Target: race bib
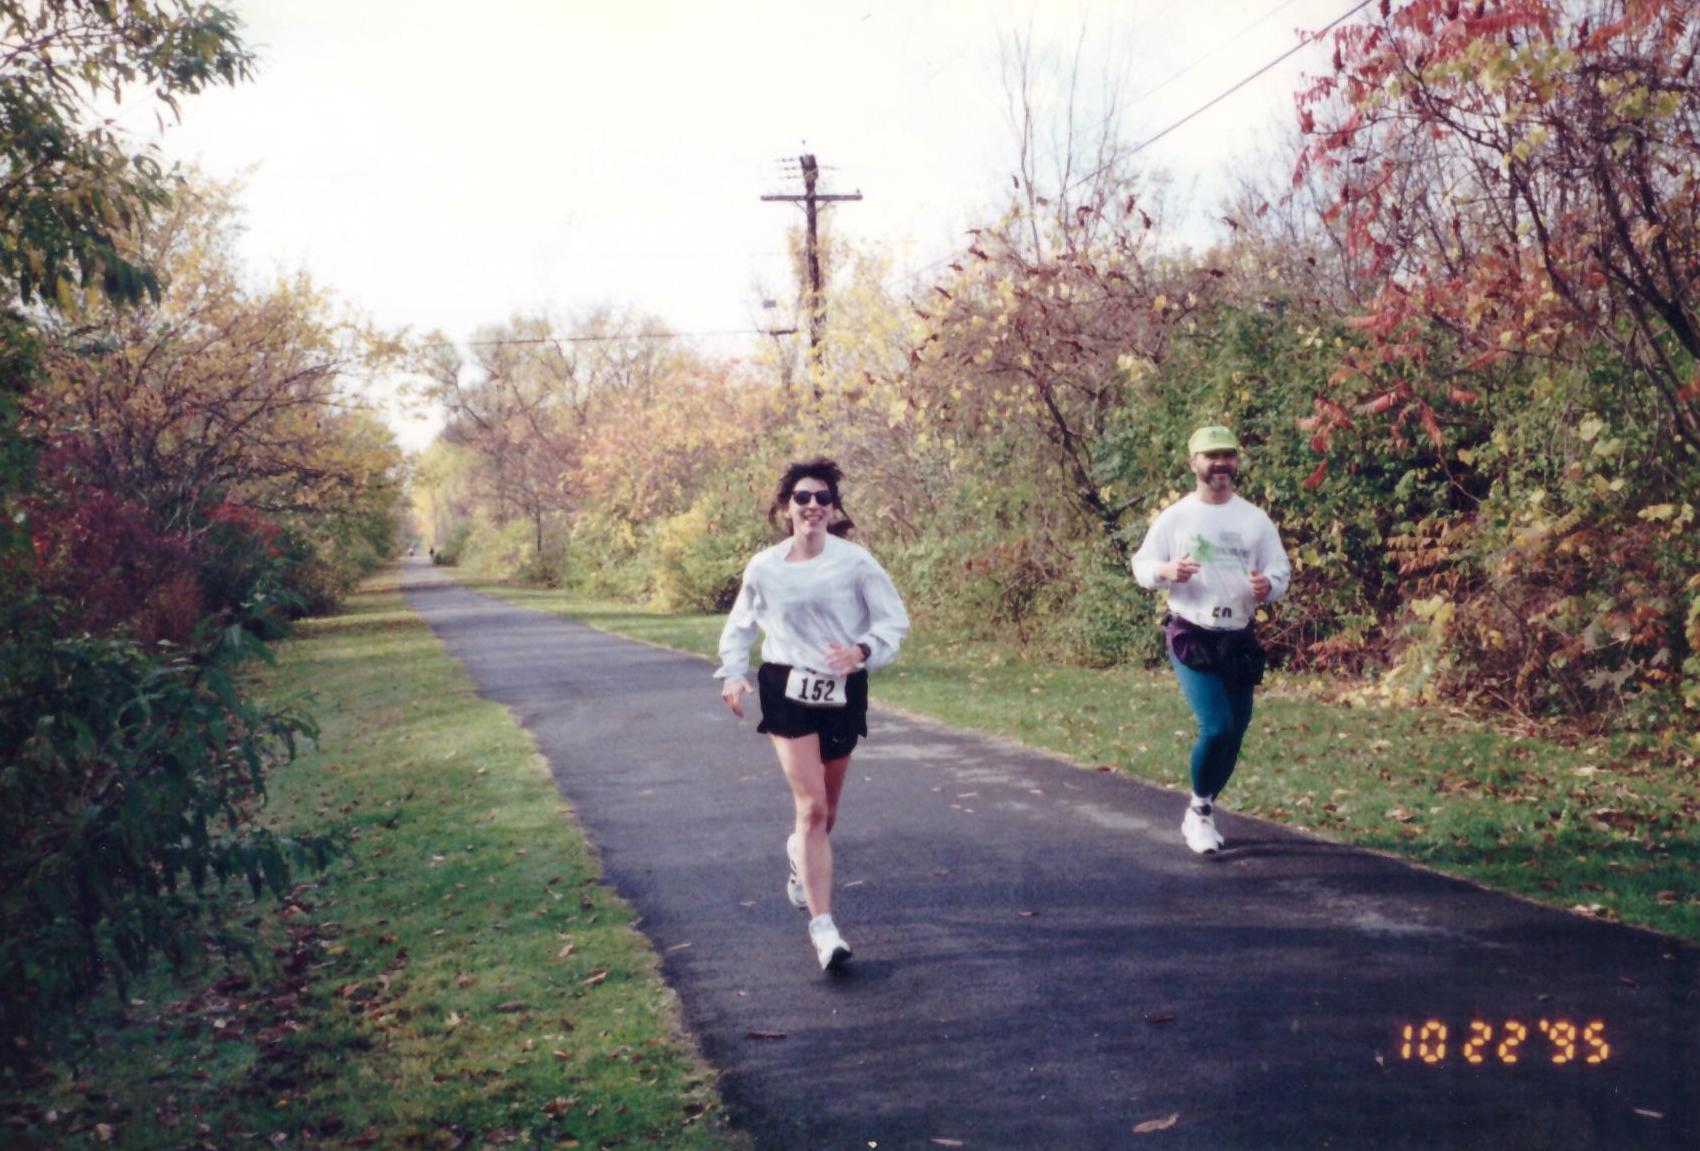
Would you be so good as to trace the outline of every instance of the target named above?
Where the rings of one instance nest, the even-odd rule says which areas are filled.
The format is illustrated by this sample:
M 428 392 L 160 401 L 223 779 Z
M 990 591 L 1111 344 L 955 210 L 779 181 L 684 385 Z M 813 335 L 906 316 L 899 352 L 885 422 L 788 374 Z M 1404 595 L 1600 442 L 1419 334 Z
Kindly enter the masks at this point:
M 789 674 L 784 694 L 788 698 L 807 706 L 816 707 L 842 707 L 846 705 L 846 686 L 843 679 L 799 668 L 793 668 Z

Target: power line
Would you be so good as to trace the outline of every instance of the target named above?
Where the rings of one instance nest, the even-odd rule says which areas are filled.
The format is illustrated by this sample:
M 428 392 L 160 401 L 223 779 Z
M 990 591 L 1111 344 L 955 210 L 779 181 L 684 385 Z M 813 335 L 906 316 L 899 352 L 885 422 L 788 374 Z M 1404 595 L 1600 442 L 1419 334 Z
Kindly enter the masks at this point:
M 1129 107 L 1146 99 L 1164 88 L 1199 65 L 1216 56 L 1223 50 L 1288 7 L 1292 6 L 1298 0 L 1283 0 L 1277 6 L 1256 19 L 1229 38 L 1216 44 L 1213 48 L 1168 76 L 1153 87 L 1133 97 L 1128 103 Z
M 635 340 L 683 339 L 699 337 L 770 334 L 767 330 L 750 328 L 690 331 L 682 332 L 668 331 L 662 332 L 646 331 L 620 334 L 556 336 L 468 341 L 463 344 L 445 342 L 417 345 L 420 349 L 437 348 L 478 348 L 571 343 L 593 343 Z
M 1371 4 L 1375 0 L 1362 0 L 1358 4 L 1323 28 L 1301 40 L 1298 44 L 1206 103 L 1136 146 L 1130 151 L 1129 156 L 1135 155 L 1222 101 L 1303 49 L 1314 43 L 1335 27 Z

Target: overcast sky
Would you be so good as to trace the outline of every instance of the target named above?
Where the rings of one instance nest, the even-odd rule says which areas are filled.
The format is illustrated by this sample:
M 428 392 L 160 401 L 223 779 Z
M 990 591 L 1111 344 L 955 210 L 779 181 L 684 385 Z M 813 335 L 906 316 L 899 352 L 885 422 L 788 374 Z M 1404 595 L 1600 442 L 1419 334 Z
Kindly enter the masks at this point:
M 243 256 L 257 273 L 303 268 L 362 314 L 387 327 L 439 328 L 458 341 L 521 310 L 565 316 L 601 303 L 642 308 L 715 353 L 738 354 L 748 337 L 712 334 L 749 329 L 759 303 L 756 283 L 786 287 L 785 232 L 801 211 L 758 199 L 763 193 L 801 191 L 779 164 L 807 149 L 825 165 L 831 190 L 863 192 L 865 200 L 832 209 L 840 237 L 890 251 L 900 269 L 921 270 L 948 256 L 966 228 L 1000 207 L 1015 160 L 1000 50 L 1013 34 L 1030 34 L 1037 53 L 1062 71 L 1085 29 L 1084 77 L 1090 93 L 1117 76 L 1127 104 L 1123 136 L 1142 141 L 1223 92 L 1354 6 L 1350 0 L 486 0 L 230 0 L 260 61 L 253 82 L 191 98 L 163 141 L 167 157 L 246 180 Z M 1325 69 L 1328 47 L 1314 44 L 1141 155 L 1174 177 L 1186 237 L 1204 243 L 1230 167 L 1265 143 L 1303 74 Z

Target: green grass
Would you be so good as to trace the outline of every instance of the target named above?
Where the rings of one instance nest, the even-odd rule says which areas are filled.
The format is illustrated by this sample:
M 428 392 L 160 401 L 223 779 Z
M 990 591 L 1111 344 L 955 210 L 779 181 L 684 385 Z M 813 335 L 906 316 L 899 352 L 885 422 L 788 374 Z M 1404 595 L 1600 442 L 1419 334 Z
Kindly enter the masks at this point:
M 682 1033 L 676 1002 L 626 906 L 599 882 L 600 868 L 528 738 L 500 706 L 478 699 L 468 678 L 403 602 L 392 579 L 355 596 L 344 615 L 303 624 L 266 686 L 273 699 L 316 693 L 319 746 L 273 776 L 267 819 L 277 827 L 339 828 L 349 836 L 350 854 L 324 875 L 304 878 L 286 904 L 233 898 L 232 912 L 259 925 L 269 965 L 258 980 L 217 969 L 191 989 L 161 977 L 135 987 L 125 1013 L 97 1004 L 94 1045 L 4 1110 L 27 1125 L 4 1128 L 30 1145 L 72 1148 L 325 1147 L 329 1148 L 636 1147 L 728 1151 L 746 1142 L 725 1127 L 712 1073 Z
M 1700 940 L 1700 773 L 1610 741 L 1528 737 L 1445 709 L 1360 707 L 1327 700 L 1325 686 L 1274 673 L 1259 694 L 1257 712 L 1225 806 L 1356 844 L 1556 906 Z M 1178 790 L 1185 787 L 1194 722 L 1167 670 L 1097 670 L 1029 664 L 1014 647 L 948 641 L 917 622 L 900 661 L 874 678 L 874 700 L 1061 754 L 1087 768 L 1108 767 Z M 480 590 L 621 634 L 712 657 L 722 621 L 718 616 L 676 615 L 488 581 L 468 581 Z

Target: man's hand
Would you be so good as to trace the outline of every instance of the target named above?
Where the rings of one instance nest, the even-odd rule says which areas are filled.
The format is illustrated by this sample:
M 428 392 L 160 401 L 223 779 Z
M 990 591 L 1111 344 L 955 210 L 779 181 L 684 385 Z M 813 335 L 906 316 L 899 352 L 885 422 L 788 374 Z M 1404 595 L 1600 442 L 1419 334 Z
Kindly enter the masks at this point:
M 735 677 L 725 681 L 721 692 L 722 698 L 735 716 L 740 719 L 744 718 L 744 712 L 740 702 L 743 695 L 750 693 L 753 689 L 745 677 Z
M 864 658 L 860 647 L 855 645 L 847 646 L 834 642 L 826 650 L 826 659 L 827 669 L 835 676 L 847 675 L 859 669 L 864 664 Z
M 1270 579 L 1259 571 L 1254 569 L 1249 574 L 1251 588 L 1255 600 L 1260 603 L 1267 600 L 1272 590 L 1272 583 Z
M 1178 559 L 1160 566 L 1158 570 L 1161 577 L 1169 583 L 1186 583 L 1200 570 L 1201 565 L 1192 559 L 1188 551 Z

